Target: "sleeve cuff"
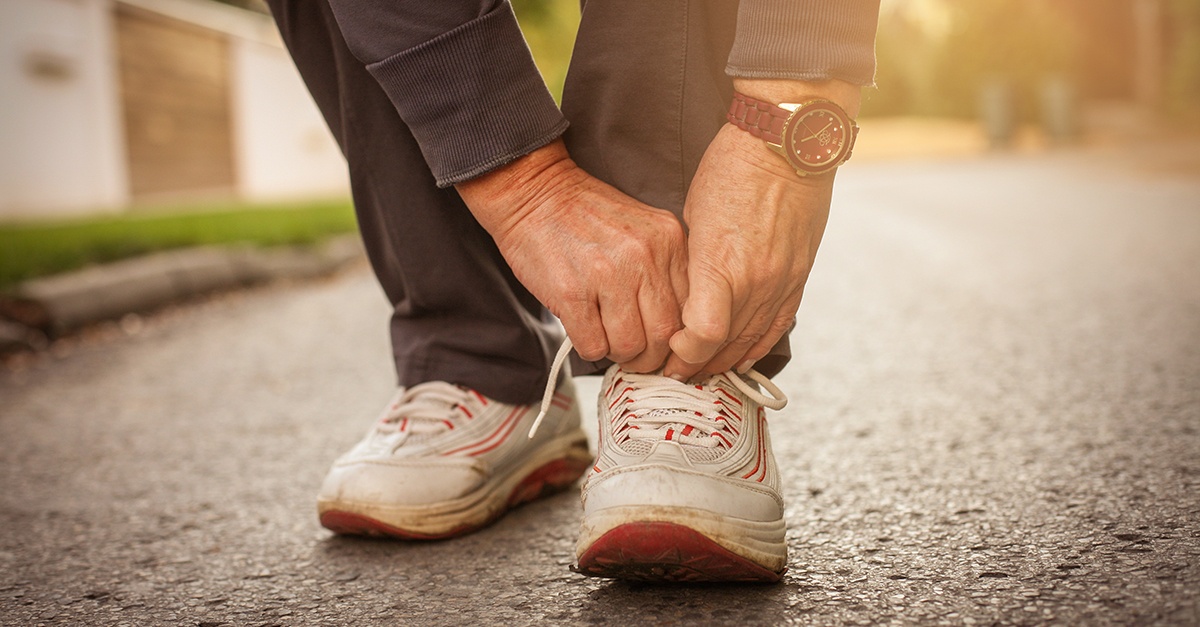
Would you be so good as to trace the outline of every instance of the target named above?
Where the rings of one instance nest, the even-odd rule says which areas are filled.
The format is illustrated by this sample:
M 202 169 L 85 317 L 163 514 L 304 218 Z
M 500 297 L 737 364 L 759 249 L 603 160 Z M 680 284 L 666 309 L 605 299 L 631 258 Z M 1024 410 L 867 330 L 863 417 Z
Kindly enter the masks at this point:
M 787 79 L 811 81 L 838 79 L 860 86 L 874 85 L 875 58 L 874 47 L 880 0 L 742 0 L 739 6 L 736 36 L 725 73 L 733 77 Z
M 436 38 L 367 66 L 415 137 L 440 188 L 468 180 L 526 154 L 552 141 L 564 132 L 568 124 L 544 84 L 529 51 L 509 3 L 501 2 L 494 10 Z

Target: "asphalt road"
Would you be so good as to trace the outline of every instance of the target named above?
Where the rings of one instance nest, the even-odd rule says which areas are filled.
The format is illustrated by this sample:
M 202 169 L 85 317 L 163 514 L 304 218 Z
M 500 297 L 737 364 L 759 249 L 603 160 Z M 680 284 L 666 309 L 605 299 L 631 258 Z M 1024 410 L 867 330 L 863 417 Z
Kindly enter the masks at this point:
M 399 543 L 334 537 L 316 524 L 314 493 L 330 461 L 359 437 L 391 393 L 385 304 L 370 275 L 361 268 L 324 281 L 240 292 L 91 330 L 41 356 L 7 363 L 0 386 L 0 624 L 214 625 L 525 624 L 1200 624 L 1200 176 L 1138 170 L 1117 156 L 1071 154 L 945 162 L 853 164 L 842 173 L 830 227 L 794 336 L 797 358 L 778 381 L 793 401 L 771 421 L 787 487 L 791 570 L 779 586 L 640 586 L 585 578 L 568 572 L 579 512 L 575 491 L 523 507 L 484 532 L 448 543 Z

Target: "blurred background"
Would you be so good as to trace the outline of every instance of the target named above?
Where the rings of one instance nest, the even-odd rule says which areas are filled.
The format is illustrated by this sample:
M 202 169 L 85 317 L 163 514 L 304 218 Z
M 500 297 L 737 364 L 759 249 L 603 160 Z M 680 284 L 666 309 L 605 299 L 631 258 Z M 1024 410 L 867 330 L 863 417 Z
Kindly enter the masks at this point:
M 29 277 L 167 247 L 232 240 L 268 243 L 304 241 L 354 229 L 342 159 L 286 54 L 260 0 L 6 0 L 0 4 L 0 218 L 0 289 Z M 962 157 L 994 150 L 1041 151 L 1066 147 L 1124 146 L 1196 134 L 1200 124 L 1200 0 L 883 0 L 878 39 L 878 87 L 865 93 L 865 131 L 856 158 Z M 577 0 L 513 0 L 532 49 L 553 93 L 561 90 L 579 17 Z M 185 226 L 171 223 L 172 216 L 190 216 Z M 1182 150 L 1194 157 L 1184 167 L 1200 166 L 1194 150 Z M 241 215 L 241 226 L 231 226 L 230 214 Z

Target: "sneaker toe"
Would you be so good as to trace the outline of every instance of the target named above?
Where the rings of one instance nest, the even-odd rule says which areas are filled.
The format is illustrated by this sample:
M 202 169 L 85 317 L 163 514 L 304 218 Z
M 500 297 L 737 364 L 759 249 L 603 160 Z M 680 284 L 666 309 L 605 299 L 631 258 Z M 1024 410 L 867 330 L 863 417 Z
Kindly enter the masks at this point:
M 410 460 L 338 462 L 327 474 L 317 499 L 326 502 L 367 504 L 394 507 L 410 507 L 432 505 L 461 498 L 479 488 L 487 479 L 487 472 L 475 460 L 459 459 L 414 459 Z
M 784 514 L 782 500 L 777 492 L 756 482 L 733 479 L 670 466 L 646 465 L 621 467 L 591 477 L 583 489 L 584 513 L 619 507 L 671 507 L 699 509 L 717 514 L 751 521 L 768 522 L 781 520 Z

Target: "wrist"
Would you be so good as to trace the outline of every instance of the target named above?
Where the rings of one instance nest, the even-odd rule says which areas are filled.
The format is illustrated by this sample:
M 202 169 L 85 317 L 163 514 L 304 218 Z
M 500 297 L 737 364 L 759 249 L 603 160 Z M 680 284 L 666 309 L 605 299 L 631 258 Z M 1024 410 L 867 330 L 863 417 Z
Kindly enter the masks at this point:
M 852 119 L 858 116 L 861 106 L 861 88 L 850 83 L 838 80 L 816 81 L 803 81 L 787 79 L 761 79 L 733 78 L 733 84 L 736 91 L 752 98 L 774 104 L 787 103 L 801 103 L 816 99 L 830 100 L 840 106 Z
M 480 224 L 498 241 L 560 190 L 571 187 L 573 183 L 586 176 L 569 156 L 561 139 L 556 140 L 513 161 L 472 179 L 457 184 L 455 188 Z
M 761 139 L 767 148 L 781 156 L 800 178 L 829 176 L 851 156 L 858 131 L 852 111 L 857 113 L 859 101 L 858 88 L 840 81 L 810 83 L 802 81 L 759 79 L 752 80 L 738 79 L 734 84 L 736 90 L 726 117 L 731 124 L 753 137 Z

